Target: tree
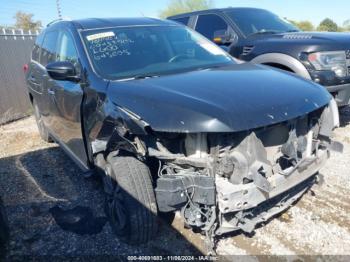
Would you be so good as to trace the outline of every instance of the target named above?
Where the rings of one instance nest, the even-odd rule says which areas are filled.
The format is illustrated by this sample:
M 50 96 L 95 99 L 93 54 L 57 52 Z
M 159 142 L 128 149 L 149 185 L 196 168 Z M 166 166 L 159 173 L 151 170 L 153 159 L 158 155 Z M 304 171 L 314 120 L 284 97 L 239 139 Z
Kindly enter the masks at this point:
M 283 18 L 286 20 L 290 23 L 303 31 L 311 31 L 315 30 L 314 26 L 310 21 L 306 20 L 300 21 L 300 22 L 293 20 L 289 20 L 291 19 Z
M 350 31 L 350 19 L 349 19 L 345 21 L 344 20 L 343 27 L 343 31 Z
M 314 30 L 314 26 L 310 21 L 304 20 L 305 21 L 301 21 L 296 23 L 297 27 L 303 31 L 312 31 Z
M 26 30 L 37 30 L 41 28 L 42 26 L 42 25 L 41 21 L 33 21 L 33 17 L 34 15 L 30 13 L 24 13 L 26 12 L 17 11 L 14 17 L 16 21 L 15 25 L 17 29 L 18 28 Z
M 289 19 L 285 17 L 283 19 L 290 23 L 291 24 L 297 27 L 298 27 L 298 22 L 294 20 Z
M 166 17 L 182 13 L 201 10 L 209 9 L 213 7 L 213 5 L 212 0 L 171 0 L 166 8 L 159 13 L 160 18 L 166 18 Z
M 332 20 L 328 18 L 327 18 L 323 20 L 318 27 L 317 30 L 320 31 L 337 32 L 338 30 L 338 25 Z

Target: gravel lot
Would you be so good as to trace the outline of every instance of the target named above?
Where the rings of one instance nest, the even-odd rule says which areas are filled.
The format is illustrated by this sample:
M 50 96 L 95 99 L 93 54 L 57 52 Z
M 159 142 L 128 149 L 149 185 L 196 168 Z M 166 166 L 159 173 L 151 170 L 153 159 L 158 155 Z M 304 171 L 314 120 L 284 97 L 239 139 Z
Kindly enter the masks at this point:
M 11 260 L 17 256 L 28 255 L 32 256 L 51 255 L 65 257 L 106 255 L 160 255 L 174 255 L 205 254 L 206 250 L 203 237 L 184 228 L 181 219 L 176 218 L 172 226 L 162 225 L 157 239 L 146 245 L 136 247 L 127 245 L 121 242 L 114 236 L 107 222 L 99 233 L 81 235 L 66 231 L 57 225 L 49 209 L 56 206 L 66 209 L 82 206 L 90 208 L 94 216 L 103 218 L 103 195 L 99 180 L 84 178 L 80 171 L 56 144 L 48 144 L 40 140 L 33 116 L 0 127 L 0 191 L 8 213 L 11 235 L 7 256 Z M 217 252 L 222 255 L 330 255 L 350 255 L 350 125 L 350 108 L 344 108 L 341 113 L 341 127 L 335 131 L 335 138 L 344 144 L 344 154 L 334 153 L 320 173 L 324 176 L 324 183 L 314 186 L 301 200 L 282 215 L 256 230 L 255 235 L 248 237 L 242 234 L 228 236 L 219 241 Z

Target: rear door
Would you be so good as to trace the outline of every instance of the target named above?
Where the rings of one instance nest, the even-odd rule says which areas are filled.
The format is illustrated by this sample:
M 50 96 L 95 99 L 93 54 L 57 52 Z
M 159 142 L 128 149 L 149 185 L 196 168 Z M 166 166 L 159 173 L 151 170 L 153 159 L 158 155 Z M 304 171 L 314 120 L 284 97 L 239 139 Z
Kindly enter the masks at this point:
M 50 110 L 50 114 L 53 121 L 51 126 L 53 134 L 59 139 L 61 144 L 82 168 L 87 168 L 87 158 L 82 131 L 81 116 L 81 105 L 83 97 L 83 90 L 80 83 L 69 81 L 61 81 L 51 79 L 47 89 L 50 96 L 51 103 Z M 56 61 L 66 61 L 71 62 L 74 66 L 79 76 L 82 68 L 81 67 L 78 57 L 78 55 L 73 36 L 69 31 L 63 29 L 59 31 L 56 52 Z
M 46 31 L 43 39 L 42 46 L 40 51 L 39 62 L 36 62 L 36 70 L 33 81 L 35 81 L 38 85 L 41 99 L 37 99 L 39 109 L 43 120 L 46 127 L 50 130 L 52 125 L 52 120 L 50 114 L 50 99 L 48 91 L 48 86 L 51 80 L 48 76 L 45 66 L 49 63 L 55 61 L 56 52 L 55 54 L 58 35 L 58 31 Z
M 40 73 L 41 71 L 40 58 L 41 46 L 43 41 L 44 35 L 44 33 L 41 33 L 36 39 L 32 53 L 31 59 L 26 77 L 27 83 L 29 90 L 38 106 L 40 111 L 42 111 L 43 107 L 44 100 L 45 98 L 43 92 L 42 77 Z

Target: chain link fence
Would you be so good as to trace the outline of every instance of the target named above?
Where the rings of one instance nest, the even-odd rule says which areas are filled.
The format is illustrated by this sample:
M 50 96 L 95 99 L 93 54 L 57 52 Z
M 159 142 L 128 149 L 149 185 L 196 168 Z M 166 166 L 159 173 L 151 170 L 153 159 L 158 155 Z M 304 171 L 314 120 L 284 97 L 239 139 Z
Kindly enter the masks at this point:
M 24 64 L 27 64 L 30 60 L 31 52 L 35 39 L 39 32 L 37 31 L 26 31 L 19 29 L 4 29 L 0 28 L 0 124 L 15 120 L 30 114 L 31 112 L 31 108 L 27 90 L 26 89 L 25 77 L 23 69 Z

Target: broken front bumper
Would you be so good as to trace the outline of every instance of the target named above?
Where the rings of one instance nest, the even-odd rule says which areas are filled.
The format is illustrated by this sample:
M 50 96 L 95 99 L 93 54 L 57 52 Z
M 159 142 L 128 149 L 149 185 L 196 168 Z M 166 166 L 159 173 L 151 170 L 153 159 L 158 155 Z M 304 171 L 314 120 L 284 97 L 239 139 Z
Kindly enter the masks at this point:
M 221 225 L 217 230 L 216 234 L 221 234 L 241 229 L 247 232 L 252 232 L 258 223 L 264 222 L 270 218 L 286 209 L 294 202 L 310 187 L 311 181 L 315 174 L 322 168 L 329 156 L 329 150 L 319 150 L 318 156 L 311 156 L 304 159 L 301 164 L 284 174 L 275 174 L 263 181 L 240 185 L 235 185 L 220 177 L 216 177 L 216 184 L 219 210 L 221 214 Z

